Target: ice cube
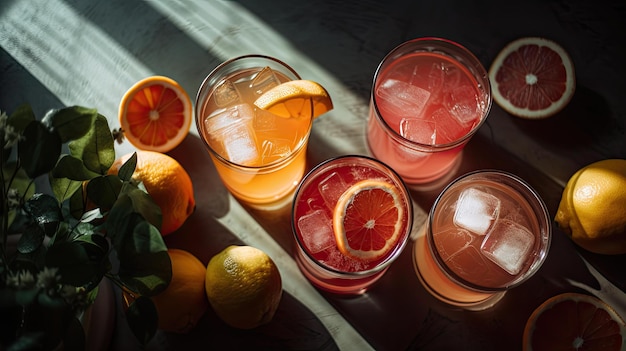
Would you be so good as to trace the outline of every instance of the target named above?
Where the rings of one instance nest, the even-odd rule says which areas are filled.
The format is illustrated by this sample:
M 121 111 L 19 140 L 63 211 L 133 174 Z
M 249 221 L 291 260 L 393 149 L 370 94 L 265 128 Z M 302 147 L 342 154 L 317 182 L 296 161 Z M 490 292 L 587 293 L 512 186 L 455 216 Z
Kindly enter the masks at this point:
M 420 117 L 430 97 L 430 92 L 417 86 L 395 79 L 389 79 L 382 82 L 378 87 L 376 91 L 377 96 L 386 104 L 383 104 L 395 114 L 408 117 Z
M 470 245 L 475 238 L 466 230 L 451 226 L 450 227 L 434 233 L 433 238 L 438 251 L 442 259 L 446 261 Z
M 329 209 L 333 210 L 338 200 L 343 193 L 347 190 L 348 186 L 341 176 L 337 172 L 333 172 L 318 184 L 318 189 L 321 195 Z
M 472 187 L 463 190 L 459 196 L 456 207 L 453 220 L 454 224 L 471 232 L 480 235 L 486 235 L 489 230 L 498 217 L 500 206 L 500 201 L 497 197 Z
M 249 87 L 256 95 L 261 95 L 272 88 L 282 83 L 280 81 L 277 77 L 272 69 L 268 67 L 264 67 L 251 81 Z
M 434 121 L 426 119 L 416 118 L 404 118 L 400 123 L 400 134 L 405 138 L 414 142 L 423 144 L 432 145 L 436 143 L 436 125 Z
M 443 108 L 441 108 L 434 111 L 431 116 L 431 117 L 435 123 L 436 142 L 440 144 L 449 143 L 457 140 L 469 132 L 470 128 L 462 126 L 448 111 Z
M 239 105 L 232 106 L 214 113 L 205 119 L 205 128 L 207 133 L 211 134 L 219 131 L 219 130 L 234 124 L 241 123 L 245 120 L 250 120 L 255 115 L 252 106 L 248 104 L 237 104 Z
M 483 255 L 503 269 L 511 275 L 517 275 L 522 270 L 533 247 L 535 239 L 533 234 L 526 228 L 514 222 L 507 220 L 498 220 L 492 231 L 485 238 L 481 246 L 481 251 Z
M 225 107 L 230 106 L 236 104 L 242 103 L 241 95 L 236 86 L 231 80 L 226 80 L 216 87 L 213 96 L 215 103 L 218 107 Z
M 454 118 L 463 126 L 472 126 L 479 118 L 481 114 L 481 111 L 479 99 L 477 95 L 476 89 L 468 85 L 457 85 L 451 89 L 449 94 L 446 94 L 444 104 Z
M 225 128 L 221 130 L 221 139 L 227 159 L 236 164 L 251 166 L 252 165 L 258 165 L 260 157 L 256 142 L 254 133 L 249 123 L 238 123 Z
M 330 247 L 336 245 L 334 233 L 331 224 L 331 219 L 321 210 L 316 210 L 299 218 L 297 224 L 303 241 L 305 246 L 313 254 L 323 251 Z
M 291 141 L 286 139 L 275 139 L 269 140 L 262 140 L 262 163 L 267 164 L 278 160 L 289 155 L 291 152 Z

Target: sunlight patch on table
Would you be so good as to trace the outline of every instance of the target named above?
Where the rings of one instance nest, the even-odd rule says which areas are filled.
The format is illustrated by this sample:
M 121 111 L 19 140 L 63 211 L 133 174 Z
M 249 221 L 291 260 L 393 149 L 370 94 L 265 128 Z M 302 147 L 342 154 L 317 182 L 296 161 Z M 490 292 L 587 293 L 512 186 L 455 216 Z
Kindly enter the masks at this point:
M 150 75 L 150 71 L 110 37 L 61 0 L 15 1 L 4 10 L 0 15 L 0 45 L 34 76 L 40 82 L 66 105 L 80 105 L 88 107 L 96 107 L 100 113 L 116 121 L 118 105 L 123 93 L 140 78 Z

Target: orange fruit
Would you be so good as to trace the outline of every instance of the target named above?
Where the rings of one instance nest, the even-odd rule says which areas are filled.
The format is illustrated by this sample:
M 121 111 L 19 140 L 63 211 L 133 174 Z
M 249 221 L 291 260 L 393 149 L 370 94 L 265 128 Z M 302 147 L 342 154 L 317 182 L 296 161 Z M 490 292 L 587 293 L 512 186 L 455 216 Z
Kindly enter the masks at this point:
M 393 185 L 384 181 L 368 179 L 358 182 L 349 188 L 340 196 L 333 213 L 333 229 L 339 250 L 345 255 L 363 261 L 370 262 L 384 257 L 394 246 L 401 234 L 404 220 L 403 202 L 400 194 Z
M 136 83 L 124 94 L 119 107 L 119 120 L 125 137 L 138 149 L 162 152 L 167 152 L 179 145 L 189 132 L 192 119 L 192 107 L 190 98 L 184 89 L 175 81 L 167 77 L 159 76 L 150 76 Z
M 132 177 L 135 181 L 142 181 L 148 193 L 160 208 L 162 212 L 161 234 L 165 236 L 177 230 L 195 210 L 195 200 L 191 178 L 183 167 L 173 157 L 157 152 L 139 150 L 137 154 L 137 165 Z M 133 155 L 129 153 L 115 160 L 109 170 L 109 174 L 117 174 L 120 167 Z
M 298 118 L 302 117 L 311 118 L 311 104 L 313 107 L 313 118 L 314 118 L 333 109 L 332 101 L 328 93 L 324 87 L 314 81 L 306 80 L 296 80 L 283 83 L 269 90 L 257 98 L 254 105 L 261 109 L 269 111 L 276 115 L 286 118 L 294 117 Z
M 599 350 L 606 351 L 626 349 L 626 327 L 622 318 L 608 305 L 596 297 L 577 293 L 563 293 L 547 300 L 543 303 L 532 313 L 525 326 L 523 337 L 523 349 L 528 351 L 559 350 Z
M 209 304 L 205 292 L 205 276 L 206 268 L 204 264 L 190 252 L 180 249 L 171 248 L 167 250 L 171 260 L 172 270 L 172 280 L 166 289 L 159 294 L 151 297 L 158 314 L 158 328 L 165 331 L 181 333 L 186 333 L 193 329 L 200 319 L 208 309 Z
M 251 329 L 270 322 L 278 308 L 282 295 L 282 282 L 279 270 L 270 257 L 262 250 L 249 246 L 239 246 L 231 245 L 211 258 L 207 266 L 205 281 L 205 290 L 210 304 L 216 313 L 226 324 L 239 329 Z
M 527 119 L 539 119 L 549 117 L 562 110 L 569 102 L 574 94 L 575 86 L 575 76 L 573 63 L 565 50 L 555 42 L 544 38 L 534 37 L 528 37 L 515 40 L 502 49 L 493 62 L 489 71 L 489 76 L 492 87 L 492 94 L 495 101 L 510 114 Z

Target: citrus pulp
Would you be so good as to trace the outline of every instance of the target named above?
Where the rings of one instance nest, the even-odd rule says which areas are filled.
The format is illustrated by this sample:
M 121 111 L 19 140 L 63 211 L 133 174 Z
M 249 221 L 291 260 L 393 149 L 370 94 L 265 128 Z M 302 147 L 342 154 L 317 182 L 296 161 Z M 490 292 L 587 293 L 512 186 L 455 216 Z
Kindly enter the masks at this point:
M 545 118 L 553 115 L 560 111 L 568 104 L 572 97 L 575 89 L 575 76 L 573 63 L 565 50 L 552 40 L 536 37 L 528 37 L 515 40 L 502 49 L 493 62 L 489 71 L 489 78 L 491 82 L 493 98 L 502 108 L 511 114 L 522 118 L 535 119 Z
M 623 350 L 626 346 L 626 327 L 622 318 L 617 314 L 615 310 L 598 298 L 588 295 L 576 293 L 563 293 L 547 300 L 543 303 L 532 313 L 525 326 L 523 337 L 523 350 L 533 351 L 574 350 L 589 350 L 616 351 Z
M 286 118 L 295 117 L 311 117 L 311 109 L 314 118 L 333 109 L 332 101 L 328 93 L 324 87 L 315 82 L 307 80 L 296 80 L 283 83 L 269 90 L 257 98 L 254 105 L 264 110 L 267 110 L 278 116 Z
M 394 186 L 384 181 L 368 179 L 358 182 L 349 188 L 340 196 L 333 213 L 333 226 L 335 237 L 339 250 L 345 255 L 357 259 L 370 262 L 383 257 L 392 249 L 402 233 L 403 216 L 401 196 Z
M 138 149 L 162 152 L 167 152 L 179 145 L 189 132 L 192 118 L 192 107 L 190 98 L 184 89 L 175 81 L 167 77 L 159 76 L 152 76 L 141 80 L 134 85 L 124 94 L 119 107 L 119 120 L 125 137 Z

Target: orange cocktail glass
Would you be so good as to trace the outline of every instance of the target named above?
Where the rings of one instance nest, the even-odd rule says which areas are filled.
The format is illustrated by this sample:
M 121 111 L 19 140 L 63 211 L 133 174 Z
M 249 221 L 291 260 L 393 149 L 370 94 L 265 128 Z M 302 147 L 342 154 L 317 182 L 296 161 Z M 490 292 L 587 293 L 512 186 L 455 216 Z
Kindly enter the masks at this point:
M 274 58 L 258 55 L 251 55 L 234 58 L 221 64 L 208 75 L 200 87 L 196 100 L 196 122 L 199 134 L 206 146 L 223 183 L 235 197 L 250 205 L 263 207 L 286 204 L 305 172 L 306 160 L 306 149 L 313 119 L 313 105 L 306 117 L 292 118 L 285 118 L 260 109 L 254 106 L 254 101 L 265 92 L 278 85 L 287 81 L 300 79 L 299 75 L 288 65 Z

